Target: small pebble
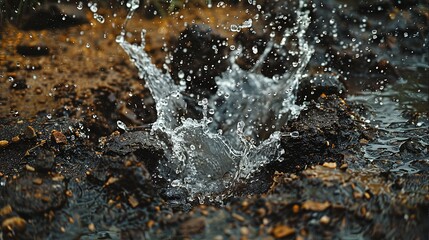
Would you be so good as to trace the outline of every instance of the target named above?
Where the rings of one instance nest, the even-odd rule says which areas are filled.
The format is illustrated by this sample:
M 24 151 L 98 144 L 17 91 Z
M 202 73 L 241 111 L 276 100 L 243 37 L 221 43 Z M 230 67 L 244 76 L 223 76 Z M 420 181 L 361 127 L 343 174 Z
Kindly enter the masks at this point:
M 323 165 L 323 167 L 334 169 L 338 166 L 337 165 L 335 162 L 325 162 Z
M 295 229 L 285 225 L 278 225 L 280 226 L 276 226 L 273 230 L 272 233 L 275 238 L 282 238 L 288 236 L 289 236 L 295 233 Z
M 300 208 L 300 206 L 296 204 L 294 205 L 293 205 L 292 209 L 293 213 L 297 214 L 299 212 Z
M 43 182 L 44 181 L 40 178 L 34 178 L 33 181 L 33 183 L 37 185 L 41 185 Z
M 65 193 L 67 197 L 72 197 L 73 196 L 73 192 L 71 190 L 67 190 Z
M 52 130 L 51 135 L 52 140 L 56 142 L 58 144 L 67 144 L 67 140 L 66 136 L 62 133 L 56 130 Z
M 8 231 L 19 232 L 25 230 L 26 226 L 26 222 L 23 218 L 17 217 L 10 217 L 12 218 L 5 219 L 2 223 L 2 227 L 3 231 Z
M 12 213 L 12 207 L 9 205 L 8 205 L 4 206 L 4 207 L 0 209 L 0 216 L 5 216 L 11 213 Z
M 244 220 L 246 219 L 242 216 L 238 214 L 234 213 L 232 213 L 232 217 L 236 220 L 242 222 L 246 221 Z
M 330 220 L 331 219 L 327 216 L 325 215 L 321 217 L 320 222 L 320 223 L 325 225 L 328 224 L 329 224 Z
M 148 228 L 152 228 L 155 224 L 155 221 L 151 220 L 149 220 L 146 225 L 147 225 Z
M 249 229 L 246 227 L 241 227 L 240 230 L 241 235 L 245 235 L 245 236 L 249 235 Z
M 28 172 L 29 171 L 34 172 L 35 170 L 35 168 L 27 164 L 26 163 L 25 168 Z
M 129 196 L 128 201 L 133 208 L 137 207 L 139 204 L 138 200 L 133 196 Z
M 24 131 L 23 136 L 28 139 L 31 139 L 36 137 L 37 135 L 35 129 L 31 126 L 27 126 L 27 127 Z
M 11 139 L 13 140 L 11 141 L 15 143 L 20 141 L 20 137 L 19 136 L 15 136 Z
M 0 149 L 1 147 L 5 147 L 10 143 L 6 140 L 0 140 Z
M 88 229 L 92 232 L 96 231 L 95 230 L 95 225 L 92 223 L 91 222 L 88 226 Z

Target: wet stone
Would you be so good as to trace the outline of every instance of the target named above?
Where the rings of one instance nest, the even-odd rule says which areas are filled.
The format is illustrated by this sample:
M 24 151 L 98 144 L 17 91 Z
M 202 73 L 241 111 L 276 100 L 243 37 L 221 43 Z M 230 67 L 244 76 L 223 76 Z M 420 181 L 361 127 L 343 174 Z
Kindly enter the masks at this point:
M 65 28 L 78 25 L 89 23 L 84 11 L 78 10 L 74 4 L 69 4 L 57 3 L 51 2 L 53 3 L 46 3 L 41 6 L 26 16 L 20 24 L 20 27 L 25 30 L 39 30 L 48 29 Z
M 9 203 L 16 212 L 26 214 L 34 214 L 41 213 L 61 207 L 66 201 L 65 191 L 66 187 L 64 181 L 55 181 L 49 178 L 44 178 L 42 183 L 39 180 L 40 185 L 33 182 L 38 178 L 33 174 L 28 174 L 8 183 L 5 191 L 2 196 L 8 204 Z
M 400 145 L 400 150 L 401 154 L 411 153 L 412 154 L 419 154 L 424 152 L 425 150 L 425 146 L 417 139 L 408 139 Z
M 55 143 L 60 144 L 67 144 L 67 139 L 65 135 L 62 132 L 55 130 L 54 129 L 51 133 L 51 138 Z
M 357 118 L 345 102 L 334 95 L 330 95 L 318 99 L 317 103 L 312 101 L 308 104 L 307 109 L 302 111 L 297 119 L 291 121 L 284 127 L 283 131 L 287 133 L 298 131 L 300 135 L 294 139 L 288 133 L 282 137 L 281 144 L 287 154 L 284 155 L 285 161 L 278 164 L 272 164 L 272 167 L 277 170 L 287 171 L 295 168 L 301 169 L 307 165 L 318 163 L 331 162 L 340 165 L 344 158 L 344 151 L 355 149 L 358 153 L 360 150 L 359 140 L 361 135 L 365 132 L 361 125 L 353 119 Z M 303 151 L 295 151 L 300 148 Z
M 38 44 L 28 43 L 29 44 L 24 44 L 18 45 L 16 49 L 18 53 L 24 56 L 44 56 L 49 55 L 50 51 L 48 47 L 46 45 L 42 44 Z

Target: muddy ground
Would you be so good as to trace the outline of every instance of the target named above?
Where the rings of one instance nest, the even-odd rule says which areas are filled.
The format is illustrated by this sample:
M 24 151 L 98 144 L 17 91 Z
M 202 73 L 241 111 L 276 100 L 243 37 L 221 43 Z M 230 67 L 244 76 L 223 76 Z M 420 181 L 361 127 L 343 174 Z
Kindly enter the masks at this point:
M 156 120 L 154 101 L 128 57 L 115 41 L 126 14 L 124 7 L 101 5 L 97 13 L 104 17 L 104 23 L 99 22 L 87 6 L 80 10 L 63 4 L 55 5 L 59 10 L 77 17 L 64 20 L 53 13 L 45 23 L 39 19 L 47 12 L 28 13 L 20 23 L 1 25 L 0 74 L 0 204 L 1 239 L 299 239 L 429 239 L 429 143 L 427 127 L 417 129 L 416 135 L 400 141 L 400 151 L 386 155 L 381 148 L 384 160 L 371 162 L 365 160 L 362 148 L 383 135 L 375 126 L 364 121 L 362 117 L 368 114 L 368 107 L 348 101 L 347 96 L 364 91 L 380 91 L 409 74 L 419 75 L 421 85 L 428 79 L 428 69 L 418 65 L 421 58 L 428 65 L 429 5 L 428 1 L 411 1 L 406 5 L 396 1 L 382 0 L 338 6 L 349 1 L 315 1 L 307 6 L 312 20 L 308 32 L 310 42 L 317 43 L 314 55 L 308 67 L 309 77 L 301 82 L 297 102 L 307 104 L 307 108 L 283 127 L 282 132 L 300 132 L 298 137 L 282 137 L 285 161 L 270 164 L 236 189 L 234 196 L 225 200 L 223 204 L 207 202 L 203 204 L 187 201 L 185 192 L 171 187 L 155 177 L 156 167 L 164 158 L 162 149 L 155 149 L 147 144 L 147 126 Z M 249 70 L 263 51 L 270 33 L 263 31 L 265 24 L 271 22 L 273 31 L 294 25 L 294 2 L 266 1 L 262 6 L 259 18 L 253 20 L 253 28 L 237 32 L 230 31 L 230 25 L 242 23 L 256 14 L 256 8 L 246 12 L 247 3 L 216 4 L 211 10 L 202 5 L 182 9 L 160 17 L 150 7 L 140 11 L 129 23 L 129 40 L 138 43 L 141 27 L 147 29 L 147 50 L 161 69 L 166 65 L 174 77 L 182 70 L 187 74 L 198 72 L 202 66 L 220 60 L 216 68 L 205 72 L 185 90 L 190 94 L 210 95 L 217 89 L 212 79 L 228 67 L 222 58 L 205 59 L 200 57 L 201 53 L 216 56 L 208 46 L 214 41 L 221 39 L 232 45 L 242 44 L 248 54 L 237 60 L 242 68 Z M 272 51 L 261 72 L 269 77 L 289 70 L 291 59 L 282 59 L 282 53 Z M 427 101 L 414 104 L 405 114 L 410 128 L 418 123 L 429 124 Z M 395 162 L 406 162 L 419 171 L 408 172 L 389 171 Z M 168 60 L 170 50 L 191 45 L 195 50 L 185 55 L 172 51 L 173 60 Z M 353 42 L 363 42 L 360 56 L 355 55 Z M 131 130 L 118 129 L 117 120 L 124 122 Z M 403 64 L 417 67 L 401 71 Z M 232 48 L 218 50 L 226 56 Z M 328 24 L 332 18 L 337 25 Z M 252 50 L 255 45 L 258 53 Z

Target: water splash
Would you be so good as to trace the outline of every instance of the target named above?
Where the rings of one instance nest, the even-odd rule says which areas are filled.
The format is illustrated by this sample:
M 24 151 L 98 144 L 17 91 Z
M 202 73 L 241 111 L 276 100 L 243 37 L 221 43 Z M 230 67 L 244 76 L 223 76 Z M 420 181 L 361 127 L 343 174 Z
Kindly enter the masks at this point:
M 264 52 L 251 71 L 246 71 L 242 69 L 235 63 L 235 59 L 241 54 L 239 50 L 233 53 L 230 58 L 232 66 L 217 79 L 218 92 L 209 99 L 204 99 L 198 102 L 203 111 L 203 118 L 199 120 L 184 117 L 187 106 L 182 93 L 187 87 L 183 85 L 176 85 L 169 73 L 164 73 L 152 63 L 150 57 L 145 51 L 145 29 L 141 34 L 141 45 L 131 44 L 125 40 L 125 26 L 139 5 L 139 0 L 130 0 L 127 5 L 130 9 L 121 34 L 116 40 L 129 56 L 138 69 L 140 78 L 144 80 L 155 101 L 158 115 L 157 121 L 152 125 L 151 134 L 158 145 L 162 145 L 168 161 L 159 165 L 159 171 L 162 177 L 169 181 L 172 187 L 183 187 L 188 191 L 190 199 L 209 200 L 219 201 L 230 195 L 235 185 L 247 180 L 256 171 L 269 162 L 281 160 L 281 156 L 284 152 L 280 147 L 281 132 L 277 131 L 292 115 L 299 113 L 300 108 L 294 104 L 296 97 L 295 91 L 306 66 L 311 57 L 313 50 L 304 39 L 304 35 L 310 21 L 307 12 L 297 10 L 298 20 L 294 28 L 285 30 L 281 43 L 277 44 L 273 40 L 268 43 Z M 272 78 L 267 78 L 260 73 L 261 67 L 271 49 L 283 47 L 292 35 L 297 37 L 297 49 L 293 54 L 298 56 L 299 60 L 292 70 L 283 75 Z M 261 129 L 265 127 L 270 124 L 270 135 L 266 140 L 255 142 Z M 213 117 L 208 116 L 208 108 Z

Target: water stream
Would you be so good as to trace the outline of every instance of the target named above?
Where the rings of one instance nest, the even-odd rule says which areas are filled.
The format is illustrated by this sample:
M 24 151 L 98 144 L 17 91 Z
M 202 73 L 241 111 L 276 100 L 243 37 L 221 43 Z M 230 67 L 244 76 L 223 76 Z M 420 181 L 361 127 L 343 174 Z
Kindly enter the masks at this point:
M 116 40 L 129 56 L 139 71 L 139 77 L 144 80 L 156 103 L 157 119 L 151 129 L 152 142 L 163 148 L 168 161 L 158 166 L 161 177 L 166 179 L 173 187 L 185 188 L 192 199 L 220 201 L 229 195 L 236 184 L 245 181 L 262 166 L 272 161 L 281 161 L 283 151 L 280 147 L 280 138 L 282 133 L 278 131 L 287 120 L 299 113 L 300 107 L 295 104 L 297 88 L 300 80 L 304 74 L 304 70 L 312 55 L 313 49 L 303 37 L 310 22 L 309 12 L 301 10 L 296 11 L 297 23 L 290 29 L 285 29 L 280 44 L 271 39 L 262 55 L 250 71 L 243 70 L 234 62 L 241 53 L 240 47 L 230 55 L 230 67 L 216 81 L 218 88 L 217 93 L 207 99 L 193 99 L 204 110 L 202 119 L 187 118 L 184 114 L 188 108 L 183 93 L 186 88 L 184 84 L 176 85 L 169 73 L 164 73 L 153 64 L 149 55 L 145 50 L 145 29 L 141 33 L 142 41 L 140 45 L 132 44 L 125 40 L 127 22 L 139 6 L 139 0 L 131 0 L 127 5 L 130 10 L 121 34 Z M 293 69 L 280 76 L 269 78 L 260 74 L 260 67 L 271 48 L 280 48 L 292 41 L 298 47 L 294 50 L 290 50 L 289 54 L 297 56 L 298 61 L 293 63 Z M 263 131 L 271 133 L 267 139 L 260 141 L 259 134 Z M 303 1 L 301 1 L 299 10 L 303 8 Z M 290 36 L 296 36 L 295 40 Z

